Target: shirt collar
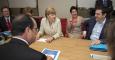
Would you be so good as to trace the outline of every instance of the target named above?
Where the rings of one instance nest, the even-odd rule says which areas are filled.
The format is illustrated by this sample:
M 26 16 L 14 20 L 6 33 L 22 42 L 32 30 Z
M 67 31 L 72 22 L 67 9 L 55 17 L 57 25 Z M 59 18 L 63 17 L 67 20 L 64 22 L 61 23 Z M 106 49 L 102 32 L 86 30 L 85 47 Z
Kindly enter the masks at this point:
M 96 21 L 100 24 L 105 24 L 106 18 L 101 22 Z
M 10 16 L 4 18 L 7 20 L 7 19 L 10 20 Z
M 29 43 L 24 39 L 19 37 L 13 36 L 15 37 L 12 37 L 20 40 L 24 42 L 29 45 Z
M 106 19 L 106 17 L 102 23 L 103 24 L 105 24 Z

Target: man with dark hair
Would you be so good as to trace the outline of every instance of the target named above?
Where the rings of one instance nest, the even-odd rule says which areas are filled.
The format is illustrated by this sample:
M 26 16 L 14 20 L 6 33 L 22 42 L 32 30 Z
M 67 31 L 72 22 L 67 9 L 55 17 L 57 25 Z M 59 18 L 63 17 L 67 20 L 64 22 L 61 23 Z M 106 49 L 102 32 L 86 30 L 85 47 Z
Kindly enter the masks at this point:
M 38 51 L 34 50 L 28 46 L 31 44 L 35 41 L 36 36 L 37 32 L 37 26 L 36 22 L 32 19 L 31 18 L 31 17 L 24 15 L 20 15 L 18 16 L 13 20 L 12 25 L 12 34 L 13 36 L 11 40 L 9 40 L 11 41 L 5 44 L 0 46 L 0 60 L 52 60 L 52 58 L 50 57 L 46 57 L 45 55 Z
M 101 8 L 97 8 L 99 9 L 96 9 L 95 13 L 95 17 L 91 18 L 91 19 L 86 21 L 85 24 L 86 28 L 84 32 L 84 34 L 83 34 L 86 39 L 91 39 L 92 41 L 91 45 L 92 43 L 92 45 L 95 44 L 105 43 L 104 38 L 105 40 L 104 35 L 104 29 L 107 23 L 108 23 L 108 19 L 106 17 L 106 13 L 107 15 L 106 9 Z
M 14 17 L 10 15 L 10 9 L 7 7 L 3 7 L 1 8 L 2 16 L 1 18 L 0 16 L 0 26 L 1 32 L 7 31 L 11 31 L 12 29 L 12 21 Z
M 100 7 L 108 9 L 107 10 L 107 17 L 111 18 L 110 17 L 110 13 L 114 10 L 113 9 L 112 1 L 110 0 L 96 0 L 95 6 L 95 10 L 96 9 Z

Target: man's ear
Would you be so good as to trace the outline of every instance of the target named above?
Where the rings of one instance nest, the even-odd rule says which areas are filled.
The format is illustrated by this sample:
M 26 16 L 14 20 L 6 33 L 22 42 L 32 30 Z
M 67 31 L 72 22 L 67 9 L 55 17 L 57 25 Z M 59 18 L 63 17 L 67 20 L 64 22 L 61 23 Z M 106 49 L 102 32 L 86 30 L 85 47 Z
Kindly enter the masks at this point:
M 27 34 L 30 30 L 30 28 L 28 27 L 27 28 L 26 26 L 25 31 Z
M 26 39 L 29 32 L 29 27 L 26 27 L 24 31 L 23 35 L 24 37 L 25 35 Z
M 102 16 L 106 17 L 107 14 L 106 13 Z

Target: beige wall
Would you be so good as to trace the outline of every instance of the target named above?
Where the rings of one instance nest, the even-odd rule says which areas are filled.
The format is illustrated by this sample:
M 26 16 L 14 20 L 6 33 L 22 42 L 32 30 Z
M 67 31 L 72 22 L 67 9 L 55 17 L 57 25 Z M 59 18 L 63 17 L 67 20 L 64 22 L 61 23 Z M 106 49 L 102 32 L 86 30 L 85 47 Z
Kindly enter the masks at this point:
M 76 0 L 38 0 L 39 14 L 40 16 L 44 16 L 44 13 L 46 12 L 44 12 L 47 7 L 51 6 L 55 8 L 57 13 L 57 16 L 60 17 L 64 17 L 69 18 L 70 16 L 69 10 L 72 5 L 76 6 Z
M 90 8 L 95 6 L 95 1 L 97 0 L 78 0 L 78 7 L 81 7 Z M 115 0 L 112 0 L 114 9 L 115 11 Z
M 57 13 L 57 16 L 60 17 L 64 17 L 69 18 L 70 16 L 69 10 L 72 5 L 76 6 L 74 5 L 76 5 L 76 0 L 38 0 L 38 5 L 39 13 L 40 16 L 44 16 L 44 12 L 45 10 L 48 6 L 52 6 L 56 9 Z M 78 7 L 83 7 L 87 8 L 94 7 L 95 3 L 95 0 L 78 0 Z M 20 7 L 16 7 L 18 8 L 15 8 L 13 10 L 14 15 L 16 12 L 16 14 L 19 12 L 17 12 Z M 115 9 L 115 0 L 111 0 L 113 1 L 114 11 Z M 6 0 L 1 0 L 0 0 L 1 1 L 0 4 L 0 5 L 5 4 L 2 2 Z M 26 2 L 26 5 L 29 4 L 31 5 L 30 2 Z M 10 1 L 9 4 L 11 4 L 11 1 L 14 1 L 12 0 L 8 0 Z M 38 13 L 35 12 L 35 15 L 38 15 Z M 22 4 L 20 3 L 18 2 L 18 4 Z M 26 1 L 28 0 L 24 0 Z M 15 7 L 15 5 L 13 6 Z M 23 0 L 21 0 L 21 1 L 22 1 Z M 29 0 L 29 1 L 30 1 L 31 0 Z M 35 0 L 33 0 L 33 1 L 34 1 Z M 12 5 L 13 5 L 14 4 L 12 4 Z M 37 9 L 36 8 L 36 10 L 37 10 Z
M 9 7 L 12 8 L 23 8 L 28 6 L 34 8 L 36 8 L 36 0 L 8 0 L 9 4 Z
M 0 0 L 0 8 L 4 6 L 8 6 L 8 0 Z
M 115 0 L 112 0 L 114 9 L 115 11 Z
M 78 7 L 79 7 L 91 8 L 92 6 L 92 9 L 95 5 L 95 1 L 97 0 L 78 0 Z

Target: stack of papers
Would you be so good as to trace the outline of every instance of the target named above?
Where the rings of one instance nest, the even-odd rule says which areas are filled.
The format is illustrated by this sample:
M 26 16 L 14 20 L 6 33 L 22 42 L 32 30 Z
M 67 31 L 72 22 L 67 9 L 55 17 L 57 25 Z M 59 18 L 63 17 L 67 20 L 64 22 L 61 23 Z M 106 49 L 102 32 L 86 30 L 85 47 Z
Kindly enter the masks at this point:
M 97 60 L 111 60 L 111 57 L 109 56 L 102 55 L 94 54 L 90 54 L 90 57 Z

